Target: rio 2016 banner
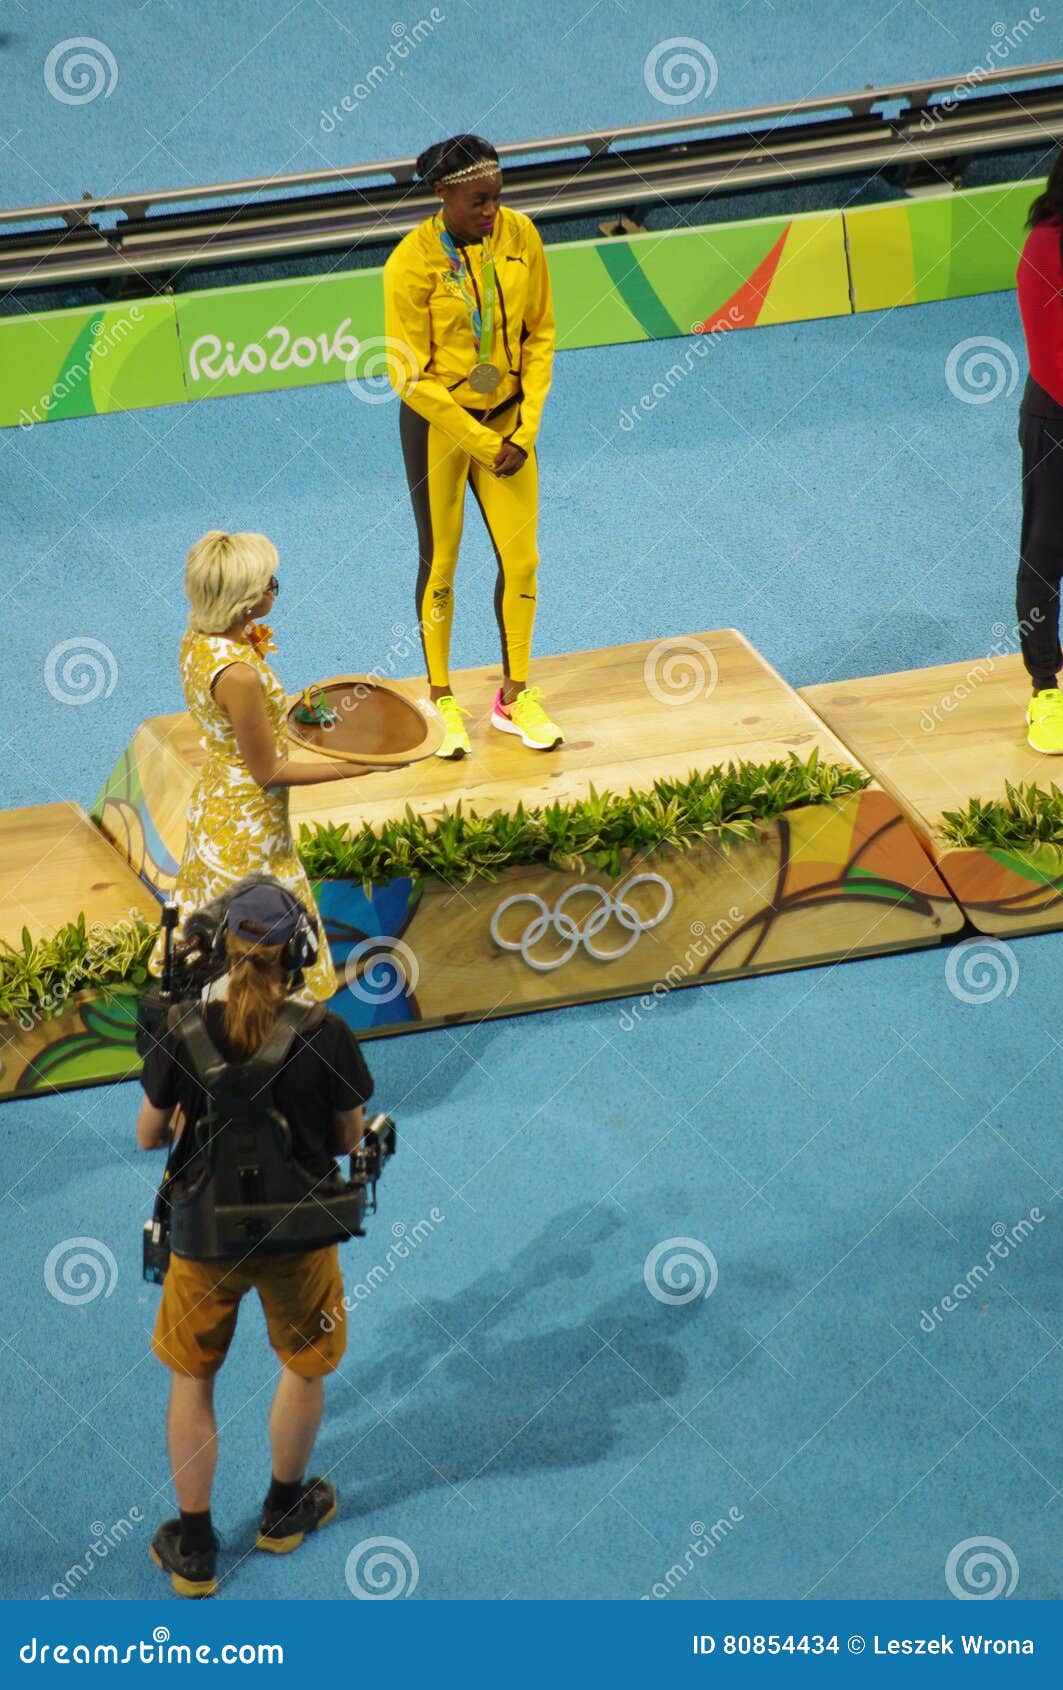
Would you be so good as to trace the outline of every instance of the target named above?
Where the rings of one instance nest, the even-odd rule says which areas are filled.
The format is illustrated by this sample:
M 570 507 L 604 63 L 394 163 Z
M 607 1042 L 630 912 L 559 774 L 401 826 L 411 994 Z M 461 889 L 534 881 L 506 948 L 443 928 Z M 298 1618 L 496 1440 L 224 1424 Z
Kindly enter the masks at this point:
M 610 240 L 552 246 L 549 254 L 558 323 L 558 349 L 612 344 L 846 313 L 850 308 L 843 228 L 838 213 L 829 212 Z M 367 397 L 389 398 L 388 368 L 412 367 L 412 353 L 385 338 L 380 271 L 370 270 L 320 278 L 200 292 L 177 298 L 176 311 L 189 398 L 211 397 L 342 380 L 368 383 Z
M 381 271 L 374 269 L 322 277 L 201 291 L 177 298 L 176 309 L 188 398 L 195 399 L 386 375 Z
M 1033 181 L 850 210 L 807 213 L 618 238 L 554 244 L 549 250 L 561 350 L 664 338 L 715 335 L 736 328 L 798 321 L 1012 287 L 1027 210 L 1041 183 Z M 390 399 L 389 368 L 412 367 L 412 353 L 385 338 L 380 269 L 209 290 L 131 303 L 0 319 L 0 426 L 31 427 L 41 421 L 337 381 L 357 382 L 360 398 Z

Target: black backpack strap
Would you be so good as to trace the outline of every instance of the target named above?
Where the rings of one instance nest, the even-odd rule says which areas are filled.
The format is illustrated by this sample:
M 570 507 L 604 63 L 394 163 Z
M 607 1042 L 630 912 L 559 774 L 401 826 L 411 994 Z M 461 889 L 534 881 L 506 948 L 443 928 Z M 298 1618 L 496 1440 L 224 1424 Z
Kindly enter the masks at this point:
M 190 1004 L 177 1005 L 170 1011 L 169 1025 L 184 1045 L 196 1078 L 209 1093 L 218 1080 L 231 1065 L 225 1061 L 210 1036 L 203 1017 L 201 1004 L 197 1001 Z
M 268 1087 L 287 1058 L 295 1038 L 321 1024 L 328 1011 L 323 1003 L 305 1004 L 287 1000 L 280 1007 L 274 1028 L 259 1050 L 244 1063 L 230 1063 L 224 1059 L 208 1032 L 200 1002 L 178 1007 L 176 1018 L 171 1010 L 170 1023 L 184 1044 L 197 1079 L 210 1094 L 226 1088 L 226 1082 L 239 1084 L 241 1098 L 251 1103 L 263 1089 Z
M 240 1066 L 241 1078 L 255 1085 L 268 1082 L 281 1067 L 287 1058 L 296 1037 L 320 1023 L 323 1018 L 325 1006 L 317 1003 L 309 1005 L 286 999 L 279 1009 L 275 1025 L 270 1035 L 255 1054 Z

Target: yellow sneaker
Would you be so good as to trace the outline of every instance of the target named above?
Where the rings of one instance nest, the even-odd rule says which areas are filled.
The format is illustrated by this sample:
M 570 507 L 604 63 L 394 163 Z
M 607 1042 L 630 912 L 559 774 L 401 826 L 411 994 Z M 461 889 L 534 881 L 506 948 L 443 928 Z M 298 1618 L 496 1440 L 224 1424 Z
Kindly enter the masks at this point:
M 1050 755 L 1063 754 L 1063 692 L 1056 688 L 1049 688 L 1033 694 L 1027 707 L 1026 720 L 1029 729 L 1027 741 L 1031 748 L 1040 753 Z
M 436 700 L 435 705 L 444 722 L 444 739 L 434 755 L 443 759 L 457 760 L 471 753 L 470 739 L 461 719 L 471 713 L 459 705 L 453 695 L 447 694 Z
M 564 742 L 564 734 L 557 724 L 550 720 L 543 707 L 541 690 L 537 687 L 525 687 L 509 705 L 505 704 L 502 689 L 497 693 L 492 712 L 491 724 L 500 731 L 519 735 L 524 745 L 536 750 L 552 750 Z

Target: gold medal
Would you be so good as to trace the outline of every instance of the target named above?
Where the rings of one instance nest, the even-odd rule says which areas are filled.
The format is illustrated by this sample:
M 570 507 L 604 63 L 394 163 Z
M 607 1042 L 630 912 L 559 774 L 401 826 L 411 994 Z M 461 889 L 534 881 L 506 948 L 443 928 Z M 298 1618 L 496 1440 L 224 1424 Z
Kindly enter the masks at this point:
M 477 393 L 486 394 L 493 392 L 499 385 L 502 379 L 502 372 L 499 368 L 488 361 L 476 363 L 468 377 L 469 384 Z

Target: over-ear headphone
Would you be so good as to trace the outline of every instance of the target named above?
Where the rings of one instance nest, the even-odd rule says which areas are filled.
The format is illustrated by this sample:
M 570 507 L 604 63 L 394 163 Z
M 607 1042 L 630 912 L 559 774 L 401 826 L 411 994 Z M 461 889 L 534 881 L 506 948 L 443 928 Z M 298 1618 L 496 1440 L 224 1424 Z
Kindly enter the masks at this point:
M 301 901 L 285 888 L 284 895 L 298 915 L 298 924 L 295 931 L 286 942 L 282 951 L 280 961 L 285 972 L 293 975 L 300 974 L 315 963 L 319 949 L 319 941 L 316 926 Z
M 228 928 L 229 906 L 236 895 L 254 885 L 267 885 L 276 889 L 297 918 L 297 925 L 284 944 L 279 960 L 282 970 L 288 975 L 301 977 L 304 971 L 313 965 L 317 958 L 320 946 L 317 926 L 304 905 L 289 889 L 273 876 L 259 875 L 239 882 L 219 901 L 220 917 L 214 936 L 213 953 L 215 961 L 220 963 L 225 959 Z

